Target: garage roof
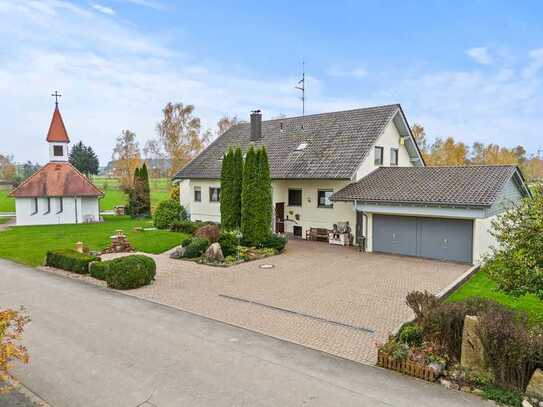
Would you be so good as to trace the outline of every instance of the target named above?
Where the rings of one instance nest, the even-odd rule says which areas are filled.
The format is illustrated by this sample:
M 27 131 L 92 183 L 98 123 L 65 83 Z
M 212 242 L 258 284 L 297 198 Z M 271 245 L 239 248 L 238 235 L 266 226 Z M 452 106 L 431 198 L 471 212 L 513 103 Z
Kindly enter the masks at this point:
M 521 185 L 523 195 L 529 194 L 521 174 L 517 166 L 508 165 L 482 166 L 421 167 L 380 167 L 360 180 L 345 187 L 333 195 L 332 200 L 339 201 L 356 201 L 372 203 L 392 203 L 401 204 L 459 206 L 491 206 L 495 201 L 508 180 L 516 174 L 517 180 Z

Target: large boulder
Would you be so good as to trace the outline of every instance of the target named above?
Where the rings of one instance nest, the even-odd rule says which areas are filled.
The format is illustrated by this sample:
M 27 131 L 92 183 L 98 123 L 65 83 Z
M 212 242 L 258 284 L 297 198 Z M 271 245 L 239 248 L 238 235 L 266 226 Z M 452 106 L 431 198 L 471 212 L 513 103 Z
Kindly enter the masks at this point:
M 224 258 L 221 247 L 219 243 L 212 243 L 207 249 L 204 255 L 206 261 L 209 262 L 223 262 Z
M 485 372 L 488 367 L 487 361 L 484 349 L 478 333 L 479 325 L 479 321 L 477 316 L 465 316 L 463 331 L 461 349 L 461 365 L 474 371 Z
M 543 370 L 539 369 L 536 369 L 531 378 L 528 384 L 526 391 L 527 394 L 532 395 L 538 398 L 543 399 Z

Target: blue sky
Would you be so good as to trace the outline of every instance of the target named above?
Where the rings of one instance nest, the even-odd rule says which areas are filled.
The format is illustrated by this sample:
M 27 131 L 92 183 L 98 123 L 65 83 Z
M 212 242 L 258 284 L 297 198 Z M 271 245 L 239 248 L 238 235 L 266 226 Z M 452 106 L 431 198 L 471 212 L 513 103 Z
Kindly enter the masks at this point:
M 0 86 L 2 109 L 0 153 L 13 154 L 18 161 L 48 159 L 44 139 L 53 106 L 49 93 L 58 88 L 63 94 L 61 108 L 71 139 L 92 145 L 103 162 L 109 160 L 115 137 L 126 127 L 136 132 L 141 145 L 155 134 L 155 126 L 167 101 L 193 103 L 205 127 L 214 129 L 216 121 L 224 114 L 246 118 L 251 109 L 262 108 L 265 117 L 300 114 L 301 108 L 294 86 L 299 78 L 302 59 L 307 63 L 307 112 L 314 113 L 401 102 L 410 122 L 424 125 L 430 138 L 452 136 L 469 144 L 478 141 L 511 146 L 522 143 L 530 153 L 543 146 L 543 29 L 543 3 L 536 1 L 428 1 L 244 2 L 141 0 L 99 0 L 93 1 L 43 0 L 0 0 Z

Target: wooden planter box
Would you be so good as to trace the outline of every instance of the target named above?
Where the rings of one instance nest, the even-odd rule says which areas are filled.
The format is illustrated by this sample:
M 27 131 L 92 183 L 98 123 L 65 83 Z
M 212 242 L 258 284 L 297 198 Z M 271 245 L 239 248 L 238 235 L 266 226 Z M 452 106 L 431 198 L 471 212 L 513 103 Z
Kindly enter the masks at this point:
M 378 366 L 395 371 L 431 382 L 437 381 L 438 375 L 431 367 L 408 360 L 402 360 L 398 361 L 394 359 L 386 353 L 378 351 Z

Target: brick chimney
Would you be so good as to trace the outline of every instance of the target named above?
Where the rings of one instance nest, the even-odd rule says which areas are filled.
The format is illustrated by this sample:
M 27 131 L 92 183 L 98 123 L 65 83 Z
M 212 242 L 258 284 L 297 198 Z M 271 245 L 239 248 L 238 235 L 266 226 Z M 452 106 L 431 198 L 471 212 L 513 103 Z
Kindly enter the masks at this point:
M 257 141 L 261 139 L 262 135 L 262 115 L 260 110 L 256 110 L 251 112 L 250 117 L 250 141 Z

